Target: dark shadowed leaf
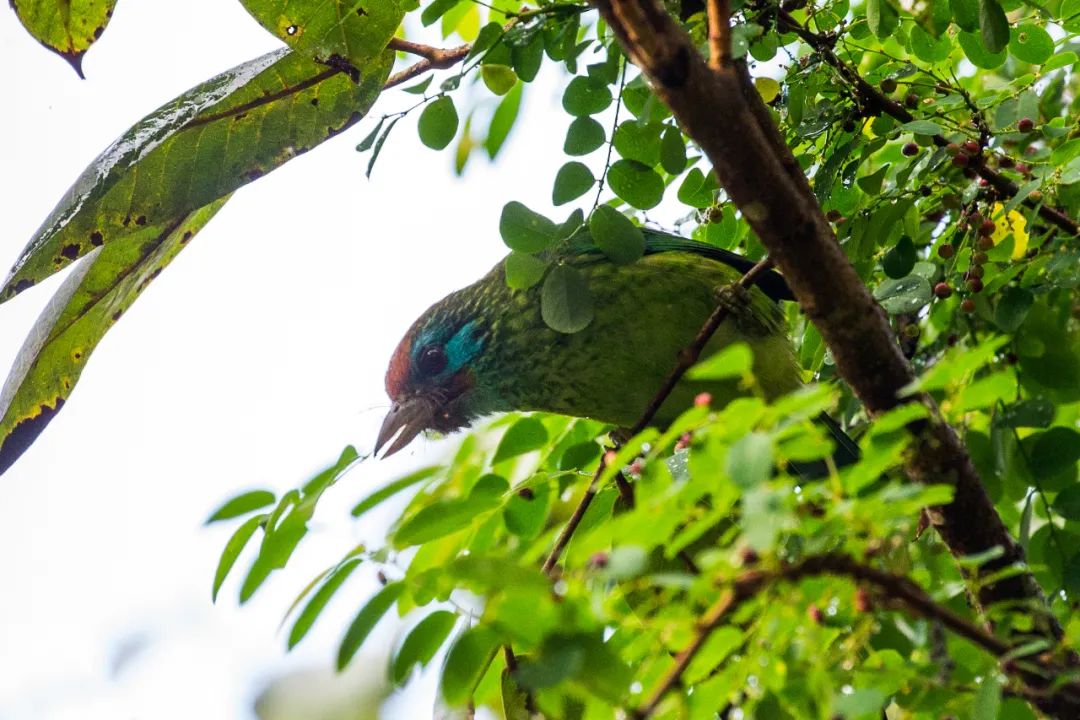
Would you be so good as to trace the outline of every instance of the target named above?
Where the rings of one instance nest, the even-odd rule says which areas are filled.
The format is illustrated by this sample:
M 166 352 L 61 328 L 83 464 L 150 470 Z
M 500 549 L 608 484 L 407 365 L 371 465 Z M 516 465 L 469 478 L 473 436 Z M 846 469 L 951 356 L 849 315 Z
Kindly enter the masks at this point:
M 585 194 L 595 185 L 596 181 L 591 171 L 582 162 L 572 161 L 563 165 L 559 170 L 556 176 L 552 193 L 552 201 L 554 205 L 559 206 L 578 198 Z
M 959 32 L 956 37 L 967 58 L 978 68 L 990 70 L 1000 67 L 1007 58 L 1007 54 L 1004 50 L 997 53 L 991 53 L 986 47 L 980 34 L 969 32 Z
M 276 497 L 273 492 L 266 490 L 254 490 L 236 496 L 227 501 L 210 515 L 204 524 L 207 524 L 236 517 L 262 508 L 274 503 Z
M 336 664 L 338 670 L 344 669 L 379 621 L 394 604 L 404 589 L 404 584 L 400 582 L 393 582 L 386 585 L 364 605 L 353 620 L 346 632 L 339 647 Z
M 228 575 L 236 560 L 256 530 L 267 518 L 267 514 L 260 514 L 245 521 L 232 535 L 224 548 L 216 570 L 212 590 L 212 600 L 215 601 L 221 586 Z
M 404 10 L 396 0 L 241 0 L 242 4 L 261 25 L 296 51 L 323 62 L 332 63 L 340 59 L 359 67 L 381 54 L 396 31 L 404 16 Z
M 903 235 L 894 247 L 890 248 L 883 258 L 882 267 L 886 275 L 891 278 L 900 279 L 911 273 L 917 259 L 916 251 L 912 240 L 909 236 Z
M 443 95 L 426 106 L 420 116 L 418 123 L 418 133 L 423 144 L 435 150 L 441 150 L 447 147 L 457 133 L 459 118 L 453 101 L 450 96 Z
M 1061 427 L 1053 427 L 1035 436 L 1030 454 L 1030 471 L 1037 477 L 1047 477 L 1056 474 L 1076 465 L 1080 458 L 1080 433 L 1071 428 Z
M 589 219 L 589 232 L 594 242 L 609 259 L 616 263 L 621 264 L 633 262 L 643 255 L 645 247 L 645 238 L 640 228 L 624 215 L 608 205 L 600 205 L 593 212 Z
M 1010 286 L 1002 293 L 997 305 L 994 316 L 995 322 L 1001 330 L 1008 333 L 1015 332 L 1023 322 L 1034 303 L 1034 297 L 1030 290 L 1016 286 Z
M 1080 520 L 1080 484 L 1074 484 L 1064 489 L 1058 494 L 1053 503 L 1053 510 L 1064 518 L 1068 520 L 1076 521 Z
M 579 270 L 564 264 L 559 264 L 552 268 L 544 282 L 541 294 L 541 312 L 543 320 L 550 328 L 563 333 L 575 333 L 587 327 L 593 318 L 593 302 L 586 280 Z
M 362 562 L 361 558 L 356 557 L 345 561 L 333 571 L 315 593 L 301 612 L 291 629 L 288 640 L 288 648 L 291 649 L 303 639 L 331 598 L 349 576 Z
M 543 447 L 548 439 L 547 431 L 542 422 L 534 417 L 523 417 L 513 424 L 502 437 L 494 455 L 492 459 L 492 465 L 517 456 Z
M 477 625 L 468 629 L 458 637 L 449 650 L 443 670 L 440 686 L 442 697 L 451 706 L 462 706 L 469 700 L 494 657 L 500 645 L 500 638 L 494 630 L 484 625 Z
M 519 78 L 525 82 L 532 82 L 538 73 L 543 57 L 543 40 L 541 35 L 537 34 L 529 43 L 514 45 L 511 50 L 512 65 Z
M 103 33 L 112 15 L 116 0 L 85 0 L 79 3 L 68 0 L 11 0 L 10 4 L 19 20 L 30 34 L 44 46 L 58 54 L 70 63 L 79 76 L 83 77 L 81 66 L 84 53 Z
M 613 136 L 613 143 L 620 156 L 629 160 L 634 160 L 650 167 L 654 166 L 659 163 L 661 150 L 661 133 L 665 127 L 660 123 L 656 122 L 642 124 L 634 120 L 623 121 L 617 128 Z
M 979 20 L 981 37 L 984 45 L 990 53 L 1001 53 L 1009 44 L 1009 24 L 1001 5 L 995 0 L 979 0 Z
M 365 66 L 357 84 L 347 75 L 284 48 L 245 63 L 177 97 L 132 127 L 86 169 L 22 251 L 0 293 L 0 300 L 6 300 L 101 245 L 144 232 L 147 228 L 164 228 L 307 151 L 359 121 L 377 98 L 394 60 L 389 51 Z
M 890 36 L 896 29 L 898 20 L 898 14 L 888 0 L 867 0 L 866 9 L 867 22 L 874 35 L 880 39 L 884 39 Z
M 499 230 L 504 243 L 513 250 L 526 253 L 536 253 L 548 248 L 556 239 L 556 224 L 544 216 L 534 212 L 520 202 L 512 201 L 504 206 L 500 219 Z
M 173 223 L 144 227 L 137 233 L 94 250 L 66 279 L 37 320 L 15 361 L 0 396 L 0 473 L 4 472 L 30 445 L 60 409 L 76 384 L 89 357 L 101 339 L 144 290 L 214 215 L 228 198 L 223 198 Z
M 395 685 L 401 686 L 408 679 L 416 665 L 426 666 L 445 641 L 459 618 L 454 612 L 440 610 L 432 613 L 419 622 L 405 638 L 393 659 L 391 678 Z
M 685 169 L 687 161 L 685 141 L 682 134 L 677 127 L 667 126 L 662 135 L 660 155 L 660 162 L 665 171 L 672 175 L 677 175 Z

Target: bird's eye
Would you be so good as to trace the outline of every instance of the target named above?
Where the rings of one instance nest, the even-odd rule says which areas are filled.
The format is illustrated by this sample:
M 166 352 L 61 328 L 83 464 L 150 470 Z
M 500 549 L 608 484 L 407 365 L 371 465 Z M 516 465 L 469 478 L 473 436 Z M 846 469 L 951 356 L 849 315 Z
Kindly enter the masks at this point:
M 417 359 L 417 367 L 422 374 L 426 376 L 433 376 L 442 372 L 445 368 L 447 364 L 447 357 L 443 347 L 436 345 L 431 345 L 422 349 Z

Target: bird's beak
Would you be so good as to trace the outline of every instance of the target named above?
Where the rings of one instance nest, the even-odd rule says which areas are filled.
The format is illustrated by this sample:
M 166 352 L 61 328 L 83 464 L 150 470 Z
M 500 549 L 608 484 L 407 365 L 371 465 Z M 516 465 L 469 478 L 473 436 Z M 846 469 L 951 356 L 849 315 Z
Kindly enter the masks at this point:
M 382 447 L 392 440 L 382 457 L 386 458 L 407 446 L 418 434 L 429 426 L 434 414 L 434 405 L 423 397 L 412 397 L 400 403 L 394 402 L 381 427 L 375 446 L 374 453 L 377 454 Z

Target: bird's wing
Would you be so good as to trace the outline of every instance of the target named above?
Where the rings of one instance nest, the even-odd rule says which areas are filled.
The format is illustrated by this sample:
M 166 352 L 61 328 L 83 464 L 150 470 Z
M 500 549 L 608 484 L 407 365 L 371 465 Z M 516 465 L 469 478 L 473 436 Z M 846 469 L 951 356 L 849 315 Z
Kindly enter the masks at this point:
M 755 261 L 727 250 L 702 242 L 650 229 L 642 228 L 645 239 L 645 255 L 669 252 L 683 252 L 695 254 L 721 262 L 735 269 L 741 273 L 746 273 L 755 265 Z M 795 297 L 781 274 L 769 269 L 760 275 L 756 284 L 767 296 L 776 301 L 793 301 Z M 582 232 L 573 238 L 570 245 L 571 251 L 582 253 L 599 253 L 599 249 L 592 241 L 587 232 Z

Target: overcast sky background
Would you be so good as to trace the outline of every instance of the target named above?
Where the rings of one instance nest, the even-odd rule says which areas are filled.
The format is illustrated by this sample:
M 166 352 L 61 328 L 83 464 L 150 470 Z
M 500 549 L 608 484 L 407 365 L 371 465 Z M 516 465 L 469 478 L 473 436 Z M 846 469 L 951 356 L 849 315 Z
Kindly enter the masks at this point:
M 154 283 L 99 345 L 65 408 L 26 454 L 0 480 L 0 668 L 0 720 L 252 718 L 252 701 L 268 681 L 292 670 L 328 667 L 350 616 L 375 589 L 374 568 L 360 567 L 301 646 L 286 656 L 278 622 L 299 588 L 359 541 L 378 543 L 392 514 L 350 522 L 348 507 L 380 484 L 442 451 L 426 440 L 389 461 L 362 464 L 327 494 L 295 558 L 244 608 L 236 607 L 237 577 L 229 579 L 214 607 L 209 588 L 218 557 L 233 525 L 205 530 L 200 523 L 224 498 L 259 485 L 284 492 L 334 460 L 346 443 L 369 451 L 387 403 L 381 382 L 388 357 L 411 321 L 433 301 L 480 276 L 504 253 L 496 227 L 502 204 L 516 198 L 542 211 L 550 208 L 550 183 L 560 163 L 565 117 L 557 114 L 556 84 L 540 82 L 526 94 L 523 117 L 496 167 L 476 157 L 463 181 L 453 177 L 450 152 L 431 152 L 417 141 L 413 119 L 399 123 L 370 181 L 364 179 L 367 157 L 352 150 L 373 125 L 370 120 L 241 190 Z M 0 66 L 5 68 L 7 99 L 0 120 L 4 162 L 0 166 L 0 264 L 9 265 L 82 169 L 129 126 L 170 98 L 226 69 L 280 46 L 235 3 L 215 0 L 121 0 L 103 37 L 84 58 L 85 81 L 28 36 L 8 7 L 0 9 Z M 0 307 L 0 372 L 6 372 L 34 321 L 62 278 L 56 276 Z M 388 704 L 390 717 L 427 717 L 433 692 L 430 678 L 420 689 Z M 379 100 L 373 115 L 406 108 L 414 97 L 391 92 Z M 361 675 L 380 676 L 383 661 L 375 648 L 355 660 Z M 379 645 L 390 647 L 394 629 L 384 628 Z

